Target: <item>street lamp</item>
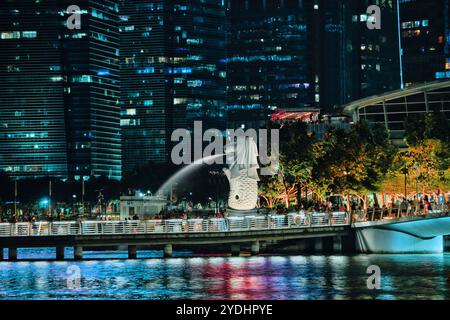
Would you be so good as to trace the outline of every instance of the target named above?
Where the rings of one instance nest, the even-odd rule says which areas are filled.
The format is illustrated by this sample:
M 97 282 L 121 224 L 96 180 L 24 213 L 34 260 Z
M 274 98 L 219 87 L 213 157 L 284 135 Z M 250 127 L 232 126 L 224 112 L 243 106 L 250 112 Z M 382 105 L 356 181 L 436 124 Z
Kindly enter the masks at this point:
M 415 167 L 416 171 L 415 169 L 416 177 L 416 198 L 418 201 L 418 192 L 419 194 L 418 187 L 418 164 L 416 160 L 415 162 Z
M 409 168 L 405 167 L 400 171 L 404 174 L 404 198 L 406 202 L 407 199 L 407 179 L 408 169 Z

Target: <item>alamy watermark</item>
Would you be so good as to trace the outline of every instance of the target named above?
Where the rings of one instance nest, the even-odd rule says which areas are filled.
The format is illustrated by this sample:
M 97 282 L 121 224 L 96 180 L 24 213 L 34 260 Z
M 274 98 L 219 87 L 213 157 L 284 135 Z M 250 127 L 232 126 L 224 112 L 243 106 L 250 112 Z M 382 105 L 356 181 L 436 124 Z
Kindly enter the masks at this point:
M 367 9 L 366 14 L 367 12 L 367 19 L 366 24 L 368 29 L 371 30 L 377 29 L 377 30 L 381 29 L 381 10 L 379 6 L 375 5 L 370 5 Z
M 185 129 L 175 129 L 171 136 L 171 142 L 178 142 L 173 148 L 171 154 L 171 160 L 176 165 L 197 163 L 212 164 L 224 164 L 224 155 L 226 154 L 225 163 L 229 165 L 235 164 L 242 165 L 257 165 L 251 156 L 247 155 L 243 156 L 239 155 L 239 151 L 246 147 L 246 141 L 253 141 L 258 150 L 255 151 L 259 157 L 259 163 L 261 166 L 260 175 L 273 175 L 278 165 L 279 157 L 279 129 L 259 129 L 258 131 L 254 129 L 248 129 L 244 131 L 243 129 L 226 129 L 227 134 L 225 138 L 219 129 L 208 129 L 203 132 L 202 121 L 194 121 L 193 138 L 190 131 Z M 268 153 L 269 145 L 269 133 L 270 135 L 270 154 Z M 203 148 L 204 143 L 208 143 L 204 149 Z M 248 163 L 249 159 L 252 162 Z
M 71 5 L 67 8 L 66 13 L 70 15 L 67 20 L 67 27 L 70 31 L 75 29 L 77 30 L 81 29 L 81 10 L 79 6 L 75 5 Z
M 71 265 L 67 268 L 66 272 L 67 278 L 67 288 L 71 290 L 79 290 L 81 287 L 81 268 L 76 265 Z
M 377 265 L 372 265 L 367 268 L 367 274 L 372 274 L 368 277 L 367 282 L 367 288 L 371 290 L 377 289 L 377 290 L 381 289 L 381 271 L 379 266 Z

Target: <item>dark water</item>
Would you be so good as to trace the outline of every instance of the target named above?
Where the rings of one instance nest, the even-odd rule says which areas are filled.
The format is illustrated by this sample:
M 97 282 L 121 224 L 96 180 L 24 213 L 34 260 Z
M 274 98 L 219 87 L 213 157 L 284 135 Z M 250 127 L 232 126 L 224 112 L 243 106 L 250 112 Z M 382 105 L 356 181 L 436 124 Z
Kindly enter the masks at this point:
M 202 257 L 180 256 L 169 259 L 160 259 L 161 253 L 157 251 L 139 251 L 140 260 L 119 260 L 126 257 L 126 252 L 85 252 L 85 258 L 102 258 L 106 260 L 91 260 L 80 262 L 67 261 L 63 262 L 43 261 L 0 262 L 0 299 L 450 299 L 450 254 L 424 255 L 289 256 L 229 257 Z M 378 265 L 381 270 L 381 290 L 371 290 L 367 289 L 367 268 L 371 265 Z M 54 258 L 54 251 L 50 249 L 21 249 L 19 253 L 19 259 Z M 70 282 L 67 271 L 75 267 L 81 273 L 80 282 Z

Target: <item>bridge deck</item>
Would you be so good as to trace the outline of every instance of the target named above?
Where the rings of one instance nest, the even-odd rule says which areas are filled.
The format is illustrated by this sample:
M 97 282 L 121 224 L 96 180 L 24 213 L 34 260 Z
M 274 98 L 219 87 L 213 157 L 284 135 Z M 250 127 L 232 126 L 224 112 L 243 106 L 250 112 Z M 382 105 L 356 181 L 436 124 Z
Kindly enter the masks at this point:
M 146 245 L 183 244 L 201 244 L 238 243 L 262 240 L 281 240 L 316 237 L 328 237 L 348 234 L 350 229 L 349 219 L 346 213 L 299 215 L 295 214 L 270 216 L 242 217 L 233 217 L 225 219 L 156 220 L 136 221 L 105 221 L 20 223 L 12 224 L 6 223 L 0 224 L 0 247 L 84 246 Z
M 371 228 L 395 231 L 407 234 L 422 239 L 430 239 L 439 236 L 450 234 L 450 217 L 448 212 L 442 212 L 429 215 L 410 216 L 393 219 L 384 219 L 376 221 L 371 221 L 357 222 L 352 225 L 352 227 L 357 229 L 366 228 Z

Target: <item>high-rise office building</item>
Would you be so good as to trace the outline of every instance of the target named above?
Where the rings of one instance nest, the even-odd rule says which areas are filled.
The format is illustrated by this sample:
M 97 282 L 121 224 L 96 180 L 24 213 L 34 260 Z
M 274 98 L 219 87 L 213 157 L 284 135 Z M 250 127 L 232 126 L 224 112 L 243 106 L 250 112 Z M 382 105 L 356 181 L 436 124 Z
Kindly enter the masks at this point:
M 333 1 L 319 0 L 318 2 L 320 25 L 319 50 L 315 55 L 321 57 L 318 64 L 319 76 L 321 80 L 320 93 L 323 109 L 330 110 L 336 107 L 354 100 L 401 88 L 399 37 L 397 0 L 345 0 Z M 372 4 L 380 7 L 380 29 L 372 29 L 367 26 L 376 20 L 376 16 L 366 12 Z
M 275 110 L 303 109 L 318 108 L 326 112 L 349 101 L 395 89 L 401 87 L 398 38 L 397 1 L 357 0 L 339 0 L 335 1 L 319 0 L 229 0 L 228 96 L 228 117 L 232 127 L 241 125 L 255 127 L 263 125 L 269 114 Z M 381 8 L 381 29 L 368 29 L 366 20 L 374 18 L 367 15 L 367 8 L 374 3 Z
M 13 175 L 29 176 L 50 174 L 64 177 L 68 174 L 67 161 L 67 148 L 64 115 L 64 87 L 61 66 L 60 19 L 54 19 L 59 14 L 54 0 L 49 7 L 39 9 L 24 1 L 19 4 L 15 1 L 3 1 L 0 5 L 0 89 L 0 168 Z
M 120 2 L 121 38 L 121 68 L 122 96 L 121 101 L 122 113 L 123 153 L 123 172 L 130 172 L 135 168 L 150 162 L 169 162 L 172 144 L 170 140 L 173 130 L 180 128 L 191 129 L 195 120 L 203 120 L 203 127 L 225 129 L 226 79 L 226 56 L 225 3 L 220 0 L 181 0 L 161 1 L 126 0 Z
M 313 59 L 310 47 L 313 42 L 308 20 L 312 13 L 313 8 L 310 4 L 300 0 L 288 0 L 284 1 L 274 0 L 230 0 L 228 4 L 229 30 L 228 67 L 228 101 L 227 106 L 229 126 L 234 127 L 244 126 L 253 127 L 261 127 L 268 118 L 268 114 L 278 109 L 301 108 L 314 107 Z
M 404 81 L 406 85 L 431 81 L 438 79 L 450 79 L 450 22 L 449 17 L 450 13 L 449 0 L 400 0 L 401 39 L 403 52 L 402 60 L 403 66 Z
M 51 176 L 79 178 L 92 175 L 103 175 L 113 179 L 121 179 L 121 167 L 119 84 L 118 5 L 115 1 L 77 1 L 80 10 L 67 14 L 67 8 L 72 5 L 71 1 L 1 1 L 0 6 L 0 94 L 0 168 L 15 177 L 28 177 Z M 71 29 L 67 26 L 67 20 L 72 13 L 81 16 L 81 28 Z

